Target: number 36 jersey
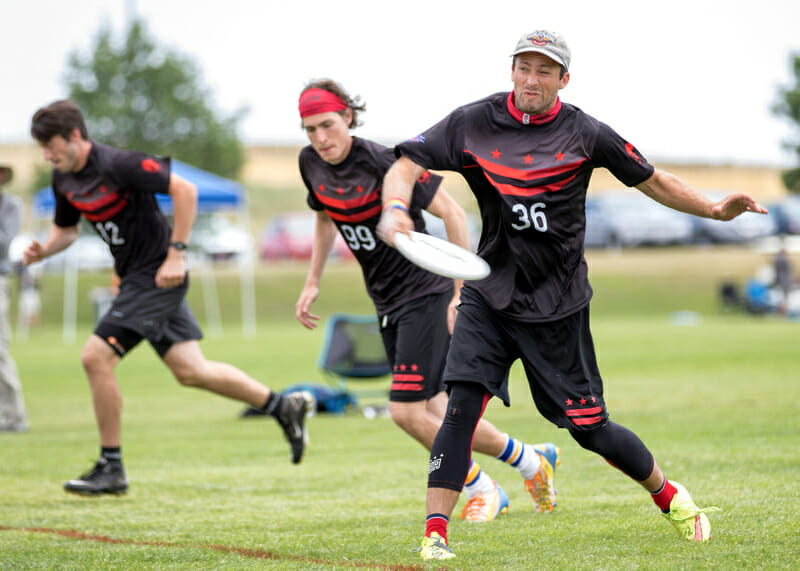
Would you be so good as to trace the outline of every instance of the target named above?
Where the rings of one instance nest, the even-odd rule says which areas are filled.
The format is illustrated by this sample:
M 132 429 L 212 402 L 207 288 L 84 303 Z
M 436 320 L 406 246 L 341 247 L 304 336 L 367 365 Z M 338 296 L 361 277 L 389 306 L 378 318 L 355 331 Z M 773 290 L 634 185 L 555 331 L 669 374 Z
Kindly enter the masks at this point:
M 350 153 L 341 164 L 331 165 L 322 160 L 310 145 L 303 148 L 299 156 L 300 173 L 308 190 L 307 203 L 313 210 L 326 212 L 333 220 L 348 246 L 361 266 L 367 290 L 379 314 L 389 313 L 413 299 L 446 291 L 453 286 L 453 281 L 418 267 L 377 237 L 376 230 L 382 211 L 382 187 L 384 175 L 395 160 L 393 150 L 373 141 L 353 137 Z M 420 211 L 429 205 L 441 183 L 441 176 L 426 172 L 416 183 L 409 211 L 416 231 L 424 232 L 426 227 Z
M 167 193 L 169 188 L 170 170 L 170 159 L 153 157 L 137 152 L 116 149 L 93 141 L 87 164 L 78 173 L 62 173 L 54 169 L 52 183 L 55 200 L 54 224 L 63 227 L 76 226 L 82 215 L 108 245 L 115 262 L 115 271 L 122 278 L 151 285 L 158 268 L 166 257 L 171 229 L 166 219 L 159 209 L 154 193 Z
M 397 146 L 395 153 L 409 158 L 424 168 L 457 171 L 465 178 L 477 200 L 481 212 L 482 230 L 478 252 L 490 265 L 492 272 L 485 280 L 467 283 L 464 287 L 475 288 L 491 307 L 507 317 L 526 322 L 545 322 L 559 319 L 586 307 L 592 296 L 584 250 L 586 193 L 593 168 L 605 167 L 626 186 L 634 186 L 648 179 L 655 170 L 637 150 L 609 127 L 573 106 L 557 101 L 555 117 L 548 122 L 538 122 L 517 110 L 513 103 L 513 93 L 498 93 L 459 108 L 422 134 Z

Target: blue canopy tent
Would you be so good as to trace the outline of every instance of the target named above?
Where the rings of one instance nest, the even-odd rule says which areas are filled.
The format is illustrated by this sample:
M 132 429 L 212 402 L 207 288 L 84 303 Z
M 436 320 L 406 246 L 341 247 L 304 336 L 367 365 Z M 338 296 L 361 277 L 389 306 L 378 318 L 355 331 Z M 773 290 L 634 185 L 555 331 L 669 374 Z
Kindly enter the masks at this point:
M 235 212 L 238 224 L 249 231 L 249 214 L 245 189 L 241 184 L 173 159 L 172 163 L 172 172 L 196 185 L 198 190 L 198 214 L 209 214 L 222 211 Z M 255 334 L 255 295 L 253 259 L 246 259 L 239 264 L 242 302 L 242 329 L 245 334 L 250 335 Z M 212 332 L 221 332 L 221 323 L 218 299 L 213 269 L 205 257 L 201 256 L 193 260 L 203 282 L 207 321 Z M 70 269 L 65 266 L 64 338 L 74 338 L 75 324 L 75 307 L 77 296 L 77 272 L 75 268 Z M 52 219 L 55 203 L 51 186 L 37 192 L 31 202 L 36 219 Z M 172 214 L 172 201 L 170 195 L 156 194 L 157 201 L 164 214 Z

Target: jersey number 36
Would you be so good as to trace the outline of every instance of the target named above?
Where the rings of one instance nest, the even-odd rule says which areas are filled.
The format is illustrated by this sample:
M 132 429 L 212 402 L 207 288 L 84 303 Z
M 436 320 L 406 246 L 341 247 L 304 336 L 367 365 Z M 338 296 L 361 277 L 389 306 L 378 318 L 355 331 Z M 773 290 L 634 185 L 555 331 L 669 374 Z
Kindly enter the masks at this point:
M 535 230 L 541 232 L 546 232 L 548 229 L 548 222 L 544 212 L 546 205 L 540 201 L 531 205 L 529 210 L 524 204 L 518 203 L 513 205 L 512 212 L 517 216 L 517 220 L 510 225 L 517 231 L 521 231 L 531 227 Z

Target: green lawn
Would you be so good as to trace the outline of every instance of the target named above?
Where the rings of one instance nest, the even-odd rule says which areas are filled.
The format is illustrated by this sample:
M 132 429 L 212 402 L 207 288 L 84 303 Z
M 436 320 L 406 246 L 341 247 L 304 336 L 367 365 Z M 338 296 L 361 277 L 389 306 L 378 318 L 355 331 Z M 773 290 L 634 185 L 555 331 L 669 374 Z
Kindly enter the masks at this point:
M 424 531 L 427 453 L 385 418 L 368 419 L 356 413 L 339 417 L 320 415 L 310 418 L 311 444 L 303 464 L 291 465 L 278 425 L 269 419 L 239 419 L 240 404 L 178 386 L 146 345 L 125 359 L 118 372 L 125 400 L 123 443 L 131 491 L 123 497 L 82 498 L 63 494 L 61 484 L 89 467 L 98 450 L 88 391 L 78 359 L 81 343 L 63 345 L 57 310 L 26 341 L 12 345 L 24 385 L 32 427 L 26 434 L 0 434 L 0 569 L 252 569 L 424 568 L 413 551 Z M 628 255 L 616 262 L 599 254 L 594 275 L 593 330 L 612 418 L 641 435 L 667 474 L 687 487 L 699 505 L 721 508 L 710 515 L 715 537 L 706 545 L 684 544 L 640 488 L 596 456 L 584 451 L 536 414 L 519 367 L 512 369 L 512 408 L 492 401 L 485 416 L 503 430 L 528 442 L 553 441 L 562 447 L 562 464 L 557 473 L 559 505 L 552 515 L 535 514 L 516 471 L 488 457 L 477 457 L 483 468 L 505 488 L 511 499 L 510 513 L 487 525 L 450 524 L 450 540 L 457 557 L 448 569 L 552 569 L 797 568 L 800 527 L 800 382 L 800 322 L 719 312 L 715 286 L 723 273 L 686 255 L 686 271 L 678 272 L 659 254 L 648 253 L 630 269 Z M 244 338 L 235 320 L 238 309 L 234 275 L 219 275 L 225 333 L 202 343 L 208 358 L 231 361 L 278 390 L 295 382 L 325 382 L 315 363 L 323 332 L 308 332 L 293 320 L 293 304 L 304 279 L 304 267 L 282 266 L 258 273 L 258 333 Z M 353 266 L 331 266 L 318 307 L 323 316 L 335 310 L 369 311 L 369 303 Z M 701 317 L 694 326 L 675 325 L 674 311 L 693 310 Z M 78 340 L 90 333 L 90 307 L 81 308 Z M 196 281 L 191 300 L 202 320 L 201 289 Z M 644 258 L 664 270 L 645 269 Z M 47 292 L 59 289 L 54 278 Z

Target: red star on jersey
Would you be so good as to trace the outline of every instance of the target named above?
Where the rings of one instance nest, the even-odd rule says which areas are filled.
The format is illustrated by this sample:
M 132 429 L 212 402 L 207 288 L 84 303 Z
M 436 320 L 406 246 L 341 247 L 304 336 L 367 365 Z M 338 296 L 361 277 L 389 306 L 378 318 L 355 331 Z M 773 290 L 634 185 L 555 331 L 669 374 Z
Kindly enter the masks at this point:
M 555 155 L 557 161 L 563 161 L 565 157 L 563 153 L 559 152 Z
M 324 185 L 320 184 L 319 187 L 318 186 L 320 192 L 324 192 L 325 190 L 325 189 Z
M 496 148 L 492 153 L 492 157 L 495 159 L 497 159 L 503 154 Z
M 565 402 L 567 406 L 571 406 L 573 403 L 574 402 L 570 399 L 567 399 Z
M 586 400 L 585 398 L 581 398 L 579 402 L 580 402 L 581 405 L 585 405 L 587 401 Z
M 525 164 L 531 164 L 533 160 L 533 156 L 532 158 L 529 153 L 528 155 L 524 157 L 524 160 Z
M 416 364 L 412 364 L 411 369 L 412 371 L 416 372 L 418 369 L 418 365 Z
M 344 192 L 345 191 L 341 188 L 338 188 L 337 191 L 339 194 L 343 194 Z
M 357 190 L 358 193 L 363 193 L 364 189 L 363 186 L 359 185 L 356 190 Z
M 400 370 L 403 371 L 405 371 L 407 367 L 406 366 L 405 364 L 401 364 L 400 366 Z

